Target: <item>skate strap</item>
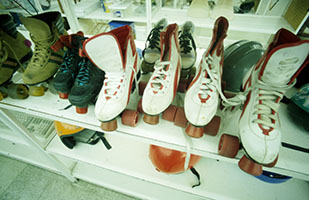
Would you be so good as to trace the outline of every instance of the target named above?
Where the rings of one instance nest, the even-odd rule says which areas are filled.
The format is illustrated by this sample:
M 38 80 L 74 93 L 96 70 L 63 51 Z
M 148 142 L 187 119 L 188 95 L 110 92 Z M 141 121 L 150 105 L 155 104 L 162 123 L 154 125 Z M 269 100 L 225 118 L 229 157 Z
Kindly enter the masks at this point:
M 100 138 L 107 150 L 110 150 L 112 147 L 109 143 L 105 137 L 103 132 L 96 131 L 95 134 Z

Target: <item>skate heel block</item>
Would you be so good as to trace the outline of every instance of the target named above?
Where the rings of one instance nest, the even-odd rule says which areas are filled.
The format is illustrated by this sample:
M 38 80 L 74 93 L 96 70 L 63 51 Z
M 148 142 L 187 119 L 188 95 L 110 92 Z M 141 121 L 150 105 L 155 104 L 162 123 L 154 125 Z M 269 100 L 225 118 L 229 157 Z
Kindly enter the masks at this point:
M 143 121 L 149 124 L 154 125 L 155 125 L 159 123 L 159 115 L 153 115 L 155 116 L 151 115 L 144 114 L 143 120 L 145 120 Z
M 76 112 L 80 114 L 86 114 L 88 110 L 88 107 L 76 107 Z
M 203 135 L 204 131 L 204 127 L 197 127 L 191 124 L 189 124 L 185 130 L 185 131 L 187 134 L 188 135 L 191 137 L 196 138 L 201 138 Z
M 102 130 L 107 131 L 114 131 L 118 128 L 117 124 L 117 120 L 115 118 L 114 120 L 106 122 L 101 122 L 101 126 L 100 126 Z
M 59 98 L 64 99 L 68 99 L 69 94 L 67 93 L 63 93 L 59 92 Z

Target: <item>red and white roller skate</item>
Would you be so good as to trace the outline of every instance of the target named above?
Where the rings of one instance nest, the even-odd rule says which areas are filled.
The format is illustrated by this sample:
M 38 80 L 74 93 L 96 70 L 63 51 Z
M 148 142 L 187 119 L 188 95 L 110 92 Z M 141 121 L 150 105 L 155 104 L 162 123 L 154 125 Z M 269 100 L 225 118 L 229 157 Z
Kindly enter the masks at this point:
M 212 39 L 208 48 L 203 55 L 199 66 L 196 74 L 193 80 L 189 86 L 185 97 L 184 104 L 184 109 L 186 117 L 189 122 L 189 124 L 186 129 L 187 134 L 192 137 L 198 138 L 203 136 L 205 125 L 210 126 L 215 126 L 212 135 L 216 134 L 219 128 L 220 122 L 220 117 L 215 117 L 219 103 L 219 95 L 222 96 L 221 87 L 221 81 L 223 62 L 223 42 L 225 37 L 228 29 L 228 22 L 226 18 L 221 17 L 216 20 L 214 26 Z
M 117 122 L 116 117 L 122 113 L 122 123 L 126 125 L 135 126 L 138 119 L 138 115 L 137 111 L 129 110 L 125 110 L 125 109 L 129 102 L 131 91 L 133 91 L 136 87 L 139 70 L 139 60 L 134 41 L 132 28 L 126 25 L 106 33 L 102 33 L 92 37 L 85 41 L 84 46 L 84 52 L 95 65 L 102 70 L 105 71 L 105 78 L 103 86 L 98 96 L 95 106 L 95 115 L 101 122 L 101 128 L 106 131 L 112 131 L 117 129 Z
M 243 89 L 247 98 L 243 107 L 239 122 L 240 139 L 246 154 L 239 162 L 239 167 L 243 170 L 254 175 L 260 175 L 262 172 L 262 165 L 270 167 L 274 166 L 277 162 L 279 151 L 281 144 L 281 135 L 278 111 L 280 105 L 280 101 L 287 90 L 296 82 L 296 78 L 300 72 L 309 62 L 308 54 L 309 52 L 309 40 L 302 40 L 286 29 L 280 29 L 276 34 L 273 40 L 269 45 L 263 56 L 258 62 L 247 74 L 243 80 Z M 261 164 L 253 168 L 252 160 L 256 163 Z
M 154 67 L 154 71 L 148 82 L 143 94 L 142 101 L 142 107 L 145 114 L 144 119 L 145 122 L 151 124 L 157 124 L 159 121 L 159 115 L 170 106 L 176 94 L 177 89 L 180 76 L 181 66 L 181 62 L 179 50 L 178 35 L 178 24 L 171 24 L 160 34 L 161 40 L 161 55 L 160 59 L 156 62 Z

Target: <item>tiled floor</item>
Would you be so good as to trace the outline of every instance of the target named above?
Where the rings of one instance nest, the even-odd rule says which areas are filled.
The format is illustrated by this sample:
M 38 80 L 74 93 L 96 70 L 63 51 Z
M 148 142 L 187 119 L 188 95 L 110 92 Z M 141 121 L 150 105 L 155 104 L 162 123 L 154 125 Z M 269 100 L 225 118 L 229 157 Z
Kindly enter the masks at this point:
M 136 200 L 135 198 L 101 187 L 80 180 L 78 183 L 72 183 L 65 178 L 61 176 L 40 168 L 18 161 L 2 156 L 0 156 L 0 200 Z

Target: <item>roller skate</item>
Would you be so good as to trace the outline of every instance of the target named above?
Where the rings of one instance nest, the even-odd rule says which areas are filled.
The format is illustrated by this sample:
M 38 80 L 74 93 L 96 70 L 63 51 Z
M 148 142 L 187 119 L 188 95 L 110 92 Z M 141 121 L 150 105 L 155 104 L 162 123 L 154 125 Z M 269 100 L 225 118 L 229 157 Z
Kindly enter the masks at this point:
M 101 128 L 106 131 L 113 131 L 117 129 L 117 116 L 121 114 L 122 116 L 122 123 L 126 125 L 135 126 L 138 119 L 138 112 L 131 110 L 125 110 L 130 100 L 131 92 L 135 91 L 138 79 L 140 74 L 139 69 L 139 59 L 134 42 L 133 33 L 131 27 L 126 25 L 106 33 L 102 33 L 86 40 L 84 44 L 84 52 L 87 56 L 97 67 L 105 72 L 105 77 L 103 87 L 102 87 L 95 105 L 95 114 L 98 120 L 101 121 Z M 102 48 L 98 50 L 101 46 Z
M 145 48 L 143 52 L 143 60 L 141 65 L 141 69 L 143 73 L 153 72 L 154 68 L 153 68 L 156 61 L 160 59 L 161 54 L 160 39 L 160 34 L 163 29 L 167 27 L 167 20 L 164 18 L 160 20 L 151 31 L 147 38 Z
M 161 55 L 160 60 L 156 61 L 154 68 L 155 69 L 146 86 L 142 99 L 142 107 L 144 114 L 144 122 L 151 124 L 157 124 L 159 121 L 159 115 L 168 108 L 171 104 L 176 94 L 180 77 L 181 67 L 181 61 L 179 49 L 178 38 L 178 24 L 170 24 L 161 34 Z
M 278 159 L 279 151 L 281 144 L 281 135 L 278 112 L 281 100 L 286 91 L 294 85 L 296 78 L 301 71 L 309 62 L 309 40 L 302 40 L 286 29 L 280 29 L 276 34 L 261 59 L 248 72 L 244 78 L 242 86 L 247 99 L 243 105 L 238 124 L 239 128 L 240 140 L 245 153 L 238 163 L 239 167 L 244 171 L 252 175 L 257 176 L 262 175 L 262 166 L 271 167 L 275 166 Z M 238 148 L 229 148 L 235 146 L 239 143 L 237 137 L 225 134 L 220 138 L 219 153 L 224 156 L 232 157 L 237 154 Z M 230 156 L 228 152 L 234 152 Z
M 20 69 L 21 73 L 24 69 L 24 66 L 29 59 L 31 58 L 32 54 L 31 46 L 31 42 L 24 37 L 21 33 L 17 31 L 15 24 L 12 19 L 11 15 L 0 15 L 0 77 L 0 100 L 8 96 L 12 98 L 19 99 L 24 99 L 28 97 L 28 88 L 23 84 L 17 84 L 12 82 L 11 79 L 13 75 L 16 71 Z
M 22 24 L 23 23 L 30 33 L 30 36 L 35 45 L 35 50 L 30 62 L 27 67 L 22 77 L 25 84 L 29 85 L 29 94 L 33 96 L 40 96 L 44 95 L 44 91 L 48 88 L 48 83 L 56 72 L 62 63 L 64 54 L 63 50 L 59 50 L 58 52 L 54 52 L 50 47 L 59 39 L 60 35 L 66 34 L 63 23 L 61 15 L 59 12 L 47 12 L 42 14 L 21 19 Z
M 221 80 L 223 61 L 223 41 L 226 36 L 228 25 L 227 18 L 221 17 L 215 21 L 212 40 L 208 48 L 202 56 L 202 60 L 197 70 L 197 73 L 189 86 L 185 96 L 184 105 L 185 116 L 189 122 L 189 124 L 185 130 L 188 135 L 192 137 L 198 138 L 202 137 L 204 132 L 212 135 L 216 135 L 220 125 L 220 117 L 215 116 L 219 103 L 219 95 L 221 95 Z
M 79 55 L 79 48 L 81 44 L 82 41 L 86 39 L 83 33 L 81 32 L 77 32 L 79 33 L 68 35 L 64 35 L 60 36 L 59 40 L 51 47 L 55 52 L 59 51 L 61 49 L 65 48 L 64 59 L 64 60 L 59 69 L 55 77 L 54 76 L 53 84 L 54 88 L 58 91 L 60 99 L 67 99 L 69 95 L 69 93 L 73 85 L 80 68 L 79 64 L 82 59 Z
M 195 27 L 193 23 L 190 21 L 188 21 L 183 24 L 181 31 L 179 33 L 179 37 L 180 51 L 182 63 L 181 72 L 181 77 L 179 82 L 178 91 L 181 92 L 185 93 L 187 88 L 195 75 L 195 71 L 196 71 L 195 67 L 193 67 L 196 61 L 196 47 L 193 35 Z
M 76 106 L 76 112 L 80 114 L 84 114 L 87 113 L 88 108 L 87 110 L 89 104 L 94 104 L 97 96 L 101 89 L 103 84 L 105 73 L 100 69 L 95 66 L 87 57 L 83 57 L 79 64 L 78 65 L 79 71 L 77 75 L 68 97 L 69 100 L 72 105 Z

